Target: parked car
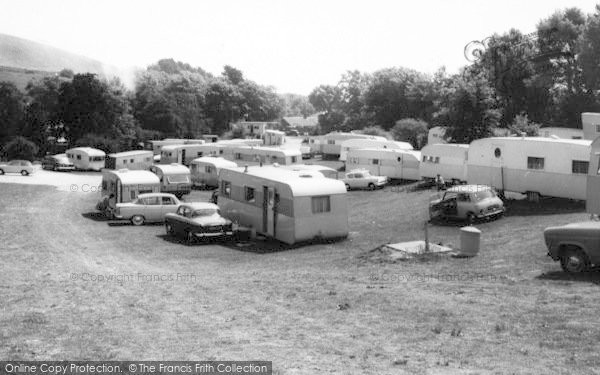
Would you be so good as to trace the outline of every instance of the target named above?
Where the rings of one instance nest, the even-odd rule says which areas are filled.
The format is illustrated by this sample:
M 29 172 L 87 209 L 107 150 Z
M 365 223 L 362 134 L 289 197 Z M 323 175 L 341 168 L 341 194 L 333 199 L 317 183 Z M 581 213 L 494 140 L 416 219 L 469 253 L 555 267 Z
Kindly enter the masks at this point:
M 123 203 L 117 203 L 114 213 L 114 218 L 124 220 L 130 220 L 133 225 L 141 225 L 147 222 L 161 222 L 165 220 L 165 214 L 176 212 L 181 203 L 174 194 L 164 193 L 147 193 L 139 195 L 136 199 L 131 202 Z
M 441 219 L 466 220 L 469 224 L 478 219 L 490 219 L 502 216 L 505 212 L 505 208 L 503 203 L 493 188 L 483 185 L 459 185 L 446 190 L 441 198 L 438 197 L 430 202 L 429 209 L 430 220 Z
M 346 173 L 342 179 L 346 186 L 347 190 L 354 189 L 368 189 L 373 190 L 377 188 L 381 188 L 385 186 L 389 179 L 385 176 L 379 176 L 371 175 L 369 171 L 365 170 L 352 170 Z
M 232 222 L 230 220 L 223 218 L 220 214 L 218 206 L 212 203 L 204 202 L 195 202 L 193 203 L 185 203 L 180 206 L 175 213 L 170 213 L 165 216 L 165 225 L 167 234 L 172 236 L 183 237 L 189 244 L 197 239 L 202 238 L 222 236 L 233 236 Z
M 63 171 L 68 171 L 76 169 L 74 165 L 65 154 L 58 154 L 56 155 L 49 155 L 45 156 L 42 162 L 42 168 L 46 170 Z
M 31 162 L 24 160 L 13 160 L 6 163 L 0 163 L 0 175 L 7 173 L 19 173 L 26 176 L 34 172 L 33 166 Z
M 559 226 L 549 227 L 544 230 L 544 237 L 549 256 L 555 261 L 560 261 L 561 266 L 564 271 L 570 273 L 584 272 L 594 265 L 600 264 L 600 221 L 587 221 Z

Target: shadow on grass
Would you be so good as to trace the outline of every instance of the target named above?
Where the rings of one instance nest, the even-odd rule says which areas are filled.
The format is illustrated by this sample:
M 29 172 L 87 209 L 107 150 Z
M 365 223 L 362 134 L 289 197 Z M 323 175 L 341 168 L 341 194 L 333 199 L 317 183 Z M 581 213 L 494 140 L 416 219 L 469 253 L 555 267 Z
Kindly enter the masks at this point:
M 505 206 L 507 209 L 505 216 L 519 216 L 542 215 L 548 215 L 570 213 L 578 213 L 585 212 L 585 201 L 572 200 L 561 198 L 553 198 L 550 197 L 541 199 L 538 203 L 525 200 L 509 200 L 505 201 Z
M 544 280 L 567 281 L 583 282 L 587 282 L 600 285 L 600 269 L 596 268 L 585 272 L 573 274 L 567 273 L 563 271 L 552 271 L 543 273 L 535 278 L 537 279 Z
M 95 221 L 106 222 L 110 221 L 104 214 L 104 213 L 99 212 L 95 211 L 97 212 L 93 212 L 81 213 L 82 217 Z
M 230 249 L 240 251 L 261 254 L 265 254 L 291 250 L 314 245 L 327 244 L 341 241 L 346 238 L 326 240 L 318 240 L 308 241 L 291 245 L 286 244 L 273 239 L 268 238 L 252 240 L 244 238 L 233 238 L 226 236 L 210 238 L 197 238 L 194 242 L 190 243 L 179 237 L 163 234 L 156 236 L 170 243 L 192 246 L 212 245 L 217 244 Z

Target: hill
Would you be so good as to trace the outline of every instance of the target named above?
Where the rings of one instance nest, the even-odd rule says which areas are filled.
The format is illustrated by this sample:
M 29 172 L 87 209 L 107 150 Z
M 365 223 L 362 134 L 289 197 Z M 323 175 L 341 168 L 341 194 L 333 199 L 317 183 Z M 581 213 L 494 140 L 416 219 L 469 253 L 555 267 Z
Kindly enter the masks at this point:
M 6 81 L 13 82 L 19 89 L 23 89 L 31 79 L 38 79 L 48 75 L 52 75 L 64 69 L 69 69 L 77 73 L 83 73 L 88 72 L 97 74 L 101 76 L 116 76 L 120 75 L 117 68 L 87 57 L 75 54 L 47 45 L 0 33 L 0 81 Z

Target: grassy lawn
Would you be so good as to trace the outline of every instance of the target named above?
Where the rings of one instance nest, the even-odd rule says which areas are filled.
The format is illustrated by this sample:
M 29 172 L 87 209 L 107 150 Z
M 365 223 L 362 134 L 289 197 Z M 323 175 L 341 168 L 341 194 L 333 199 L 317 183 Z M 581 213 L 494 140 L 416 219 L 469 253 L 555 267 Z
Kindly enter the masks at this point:
M 0 358 L 16 360 L 68 359 L 73 360 L 271 360 L 276 374 L 520 373 L 600 373 L 600 356 L 596 346 L 600 336 L 600 320 L 595 312 L 600 301 L 598 272 L 575 277 L 566 276 L 546 254 L 542 233 L 544 227 L 587 219 L 583 205 L 562 201 L 546 201 L 540 205 L 512 201 L 507 216 L 497 221 L 477 225 L 482 231 L 480 255 L 469 260 L 439 256 L 417 261 L 390 262 L 375 249 L 386 243 L 422 239 L 430 191 L 396 192 L 389 188 L 377 191 L 353 191 L 349 193 L 351 235 L 344 241 L 289 249 L 271 243 L 260 246 L 237 246 L 225 243 L 186 245 L 166 237 L 163 225 L 111 225 L 92 214 L 98 194 L 60 192 L 49 187 L 2 184 L 0 199 L 0 250 L 2 269 L 0 280 Z M 460 224 L 429 226 L 430 240 L 458 246 Z M 207 200 L 211 192 L 195 191 L 188 200 Z

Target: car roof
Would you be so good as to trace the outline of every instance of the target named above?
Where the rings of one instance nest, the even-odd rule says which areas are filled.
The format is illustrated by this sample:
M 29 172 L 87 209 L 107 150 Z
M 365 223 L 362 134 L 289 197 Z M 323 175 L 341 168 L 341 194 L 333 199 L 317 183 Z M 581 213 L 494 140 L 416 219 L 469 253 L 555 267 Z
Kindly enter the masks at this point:
M 168 193 L 155 192 L 153 193 L 146 193 L 140 194 L 139 193 L 138 198 L 155 197 L 175 197 L 175 195 Z

